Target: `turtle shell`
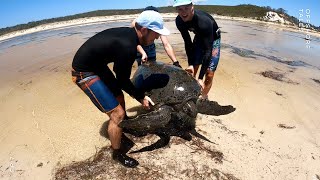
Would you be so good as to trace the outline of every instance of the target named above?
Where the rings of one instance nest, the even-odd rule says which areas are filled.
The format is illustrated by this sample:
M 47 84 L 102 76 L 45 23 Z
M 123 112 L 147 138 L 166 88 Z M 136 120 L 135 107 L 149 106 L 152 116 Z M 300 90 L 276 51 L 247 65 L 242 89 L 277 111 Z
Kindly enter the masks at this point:
M 143 91 L 157 104 L 175 105 L 191 100 L 189 99 L 196 100 L 201 93 L 201 88 L 196 79 L 195 79 L 184 70 L 176 66 L 159 62 L 149 62 L 139 66 L 137 70 L 134 74 L 132 80 L 133 84 L 139 89 Z

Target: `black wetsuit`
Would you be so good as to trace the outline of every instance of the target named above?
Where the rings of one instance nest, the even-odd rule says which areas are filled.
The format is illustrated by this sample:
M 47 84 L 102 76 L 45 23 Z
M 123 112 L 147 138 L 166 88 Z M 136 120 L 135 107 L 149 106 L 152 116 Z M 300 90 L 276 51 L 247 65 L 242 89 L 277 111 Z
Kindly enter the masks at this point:
M 122 89 L 130 95 L 139 100 L 144 99 L 144 93 L 136 89 L 130 80 L 131 70 L 137 54 L 137 46 L 139 43 L 138 37 L 134 28 L 124 27 L 119 28 L 113 28 L 105 30 L 95 35 L 86 41 L 79 49 L 75 55 L 72 64 L 73 69 L 78 72 L 92 72 L 100 77 L 116 96 L 123 92 L 120 91 Z M 113 74 L 107 65 L 113 62 L 113 70 L 116 76 L 116 79 Z
M 203 79 L 204 75 L 206 72 L 212 57 L 212 51 L 213 41 L 220 38 L 220 32 L 218 31 L 219 27 L 213 17 L 209 14 L 203 11 L 195 10 L 194 15 L 192 21 L 184 22 L 180 16 L 176 16 L 176 25 L 182 36 L 184 40 L 186 53 L 188 57 L 188 61 L 189 65 L 197 65 L 202 64 L 201 71 L 200 69 L 199 79 Z M 194 52 L 193 50 L 194 46 L 193 41 L 195 42 L 199 40 L 203 50 L 203 56 L 201 62 L 195 62 Z M 188 31 L 194 32 L 195 36 L 192 43 L 190 35 Z

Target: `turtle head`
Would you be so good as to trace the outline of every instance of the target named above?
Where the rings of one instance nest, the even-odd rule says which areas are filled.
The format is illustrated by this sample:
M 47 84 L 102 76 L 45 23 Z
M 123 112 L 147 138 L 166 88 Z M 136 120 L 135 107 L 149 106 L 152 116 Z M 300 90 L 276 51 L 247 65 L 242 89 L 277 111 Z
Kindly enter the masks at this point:
M 191 99 L 190 99 L 179 105 L 174 108 L 176 113 L 173 113 L 173 117 L 171 118 L 174 118 L 173 122 L 175 122 L 175 127 L 179 129 L 188 130 L 194 129 L 195 128 L 195 124 L 196 118 L 198 112 L 197 111 L 196 104 L 195 100 Z

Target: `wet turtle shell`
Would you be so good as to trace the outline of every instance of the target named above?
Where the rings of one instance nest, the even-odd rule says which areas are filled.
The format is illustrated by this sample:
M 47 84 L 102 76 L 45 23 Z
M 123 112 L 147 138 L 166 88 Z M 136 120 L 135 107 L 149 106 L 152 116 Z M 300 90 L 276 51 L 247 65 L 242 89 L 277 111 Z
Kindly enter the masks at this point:
M 201 89 L 196 79 L 195 79 L 181 68 L 159 62 L 151 62 L 139 66 L 132 79 L 134 86 L 147 94 L 155 103 L 155 105 L 150 112 L 143 114 L 139 114 L 133 118 L 126 119 L 120 122 L 119 126 L 123 128 L 123 132 L 129 133 L 138 136 L 144 135 L 150 133 L 157 134 L 160 138 L 157 142 L 134 152 L 150 151 L 154 149 L 166 146 L 169 142 L 171 136 L 178 136 L 191 141 L 191 134 L 210 142 L 211 141 L 195 131 L 196 119 L 198 113 L 201 113 L 209 115 L 217 115 L 228 114 L 236 109 L 232 106 L 220 106 L 217 102 L 206 100 L 198 100 L 198 98 L 201 93 Z
M 165 104 L 170 106 L 182 103 L 191 100 L 189 99 L 196 101 L 199 96 L 201 92 L 201 88 L 196 79 L 195 79 L 184 70 L 175 66 L 158 62 L 151 62 L 140 66 L 133 76 L 132 81 L 135 86 L 143 91 L 157 104 Z

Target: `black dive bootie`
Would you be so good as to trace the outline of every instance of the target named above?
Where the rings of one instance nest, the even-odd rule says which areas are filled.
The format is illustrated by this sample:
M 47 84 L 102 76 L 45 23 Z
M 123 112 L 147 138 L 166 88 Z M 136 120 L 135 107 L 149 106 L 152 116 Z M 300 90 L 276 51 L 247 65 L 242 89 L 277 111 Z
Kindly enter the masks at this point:
M 113 152 L 112 156 L 114 160 L 118 161 L 123 165 L 126 167 L 131 168 L 137 167 L 139 164 L 139 162 L 132 158 L 126 155 L 126 153 L 122 152 L 119 150 L 113 150 Z

